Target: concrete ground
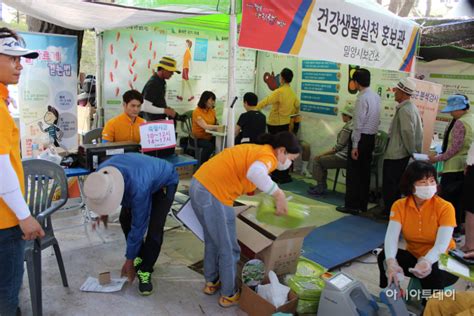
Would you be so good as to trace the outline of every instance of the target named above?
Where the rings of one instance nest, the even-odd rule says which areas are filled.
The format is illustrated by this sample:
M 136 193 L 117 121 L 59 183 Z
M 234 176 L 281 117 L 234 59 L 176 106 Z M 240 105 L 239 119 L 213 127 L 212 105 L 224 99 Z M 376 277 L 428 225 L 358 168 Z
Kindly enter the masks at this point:
M 137 279 L 131 284 L 126 283 L 122 291 L 106 294 L 81 292 L 80 288 L 88 276 L 97 277 L 100 272 L 110 271 L 113 278 L 118 278 L 124 260 L 125 242 L 119 223 L 110 223 L 108 229 L 101 227 L 96 231 L 92 231 L 90 224 L 82 225 L 82 217 L 80 211 L 68 211 L 55 214 L 53 222 L 63 257 L 69 284 L 68 288 L 63 288 L 53 249 L 43 250 L 43 274 L 43 307 L 44 315 L 216 315 L 247 315 L 237 307 L 226 309 L 219 307 L 216 296 L 207 296 L 201 292 L 204 281 L 203 276 L 188 267 L 203 259 L 203 244 L 190 232 L 180 227 L 174 219 L 169 217 L 166 226 L 165 240 L 153 276 L 154 291 L 151 296 L 145 297 L 140 296 L 137 290 Z M 336 270 L 344 272 L 363 282 L 371 294 L 378 296 L 379 292 L 378 281 L 379 274 L 375 255 L 367 254 Z M 20 305 L 24 315 L 32 315 L 28 282 L 26 273 L 20 295 Z M 460 280 L 456 285 L 456 289 L 463 290 L 467 284 Z

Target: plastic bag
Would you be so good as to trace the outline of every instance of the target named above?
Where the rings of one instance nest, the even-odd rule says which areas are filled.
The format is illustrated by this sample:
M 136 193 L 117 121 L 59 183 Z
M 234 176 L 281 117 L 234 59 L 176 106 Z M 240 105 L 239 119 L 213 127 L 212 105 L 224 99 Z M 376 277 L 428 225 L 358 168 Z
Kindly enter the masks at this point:
M 257 292 L 258 294 L 277 308 L 285 304 L 287 300 L 290 288 L 280 283 L 277 276 L 273 271 L 269 271 L 268 275 L 270 282 L 269 284 L 261 285 L 257 286 Z
M 283 228 L 295 228 L 299 226 L 305 222 L 305 218 L 309 215 L 309 207 L 305 205 L 297 203 L 292 202 L 288 202 L 288 214 L 285 216 L 279 216 L 275 215 L 276 206 L 273 198 L 265 194 L 262 198 L 257 209 L 256 216 L 257 220 L 261 222 Z
M 59 165 L 61 163 L 62 159 L 62 158 L 57 152 L 54 146 L 50 146 L 44 150 L 38 157 L 40 159 L 46 160 L 50 161 Z

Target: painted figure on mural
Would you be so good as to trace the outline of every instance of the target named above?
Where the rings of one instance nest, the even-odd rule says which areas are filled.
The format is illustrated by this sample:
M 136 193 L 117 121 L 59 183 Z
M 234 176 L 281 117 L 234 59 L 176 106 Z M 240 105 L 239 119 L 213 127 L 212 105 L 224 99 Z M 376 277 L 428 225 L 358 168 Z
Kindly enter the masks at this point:
M 43 117 L 44 121 L 47 125 L 45 129 L 42 122 L 38 123 L 39 127 L 44 133 L 48 133 L 50 143 L 57 147 L 61 147 L 59 143 L 61 141 L 64 134 L 61 130 L 58 125 L 59 118 L 59 114 L 58 110 L 54 107 L 50 105 L 48 105 L 47 111 Z

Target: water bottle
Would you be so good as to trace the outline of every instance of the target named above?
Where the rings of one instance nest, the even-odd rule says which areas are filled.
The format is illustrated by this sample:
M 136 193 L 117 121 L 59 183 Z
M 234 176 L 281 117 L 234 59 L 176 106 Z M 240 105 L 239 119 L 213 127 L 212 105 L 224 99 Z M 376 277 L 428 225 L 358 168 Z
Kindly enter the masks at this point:
M 99 162 L 98 161 L 98 157 L 97 155 L 93 155 L 92 160 L 92 166 L 93 170 L 96 170 L 98 167 Z
M 38 159 L 39 153 L 39 145 L 35 143 L 33 144 L 32 145 L 32 158 L 36 159 L 37 157 Z

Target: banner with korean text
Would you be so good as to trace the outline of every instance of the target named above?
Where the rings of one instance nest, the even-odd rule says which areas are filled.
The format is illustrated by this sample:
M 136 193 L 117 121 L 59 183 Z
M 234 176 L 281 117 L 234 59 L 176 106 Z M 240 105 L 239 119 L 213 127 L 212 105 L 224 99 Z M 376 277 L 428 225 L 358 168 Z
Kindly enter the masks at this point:
M 418 107 L 423 124 L 423 153 L 428 154 L 432 143 L 439 103 L 442 91 L 443 85 L 428 81 L 415 79 L 411 78 L 416 84 L 416 89 L 411 98 L 412 102 Z
M 20 110 L 20 122 L 22 153 L 23 158 L 36 156 L 50 145 L 68 150 L 77 148 L 78 143 L 77 126 L 77 38 L 72 36 L 32 33 L 21 33 L 29 49 L 37 51 L 40 56 L 36 59 L 22 58 L 23 68 L 19 84 L 18 95 L 18 102 Z
M 407 72 L 411 71 L 414 64 L 415 53 L 420 34 L 420 28 L 415 22 L 400 18 L 376 4 L 368 3 L 368 1 L 346 0 L 243 0 L 242 8 L 243 12 L 239 42 L 239 47 L 244 47 L 293 55 L 306 58 L 330 61 L 340 63 Z

